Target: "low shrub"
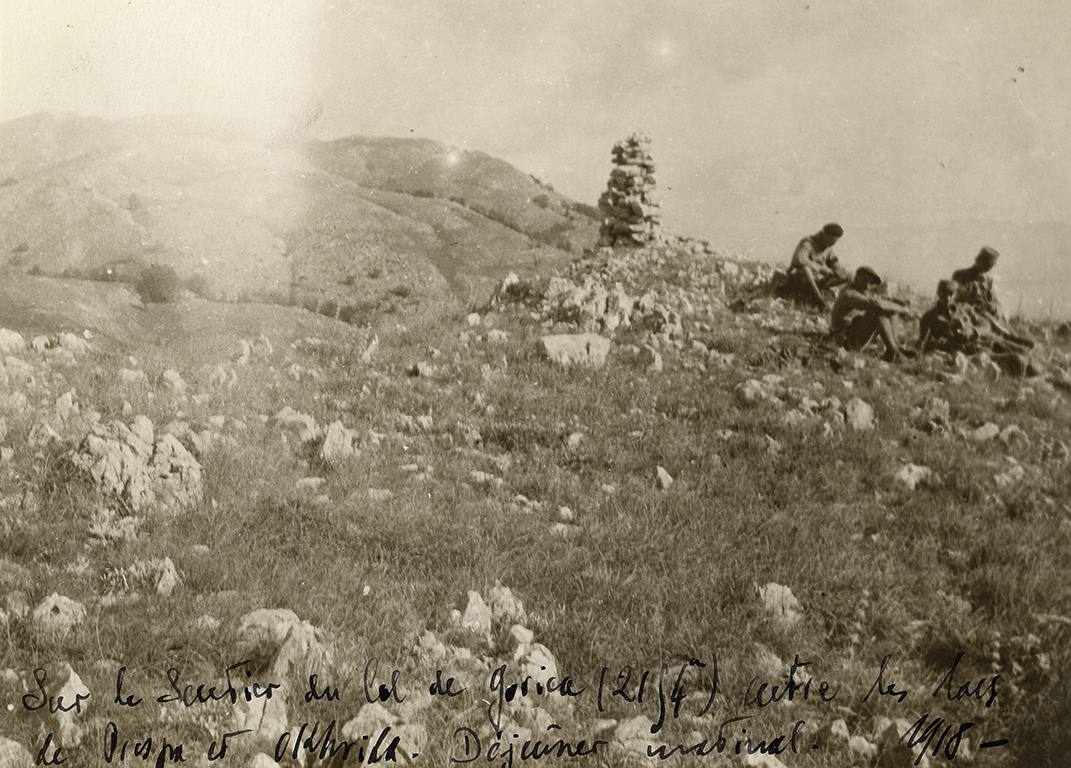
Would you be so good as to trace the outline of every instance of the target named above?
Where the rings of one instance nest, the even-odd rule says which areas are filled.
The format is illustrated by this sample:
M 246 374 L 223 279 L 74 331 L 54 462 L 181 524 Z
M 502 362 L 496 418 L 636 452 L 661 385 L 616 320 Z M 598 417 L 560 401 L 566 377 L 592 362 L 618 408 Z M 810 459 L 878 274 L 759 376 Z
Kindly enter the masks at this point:
M 143 270 L 136 284 L 136 290 L 144 302 L 151 303 L 174 303 L 180 298 L 183 290 L 183 285 L 174 269 L 170 266 L 158 265 L 151 265 Z

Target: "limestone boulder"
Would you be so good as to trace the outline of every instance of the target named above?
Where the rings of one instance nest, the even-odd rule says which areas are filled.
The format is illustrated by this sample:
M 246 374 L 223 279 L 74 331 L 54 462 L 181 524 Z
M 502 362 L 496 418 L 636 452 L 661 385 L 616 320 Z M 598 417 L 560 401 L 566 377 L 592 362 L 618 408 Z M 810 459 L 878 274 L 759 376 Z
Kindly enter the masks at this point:
M 610 340 L 593 333 L 565 334 L 543 336 L 538 343 L 539 351 L 545 358 L 562 367 L 580 366 L 597 368 L 605 365 L 611 346 Z

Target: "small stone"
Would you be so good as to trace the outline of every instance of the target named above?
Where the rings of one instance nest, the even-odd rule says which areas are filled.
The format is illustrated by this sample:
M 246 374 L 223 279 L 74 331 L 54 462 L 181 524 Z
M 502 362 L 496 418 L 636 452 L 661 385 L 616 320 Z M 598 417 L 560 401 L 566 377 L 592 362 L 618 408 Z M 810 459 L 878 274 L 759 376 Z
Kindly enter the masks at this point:
M 784 625 L 790 627 L 799 623 L 803 618 L 802 607 L 793 594 L 790 588 L 771 581 L 759 589 L 760 596 L 763 601 L 767 611 L 772 614 Z
M 895 477 L 913 492 L 920 483 L 924 483 L 930 480 L 933 474 L 930 468 L 909 463 L 903 466 Z
M 763 383 L 755 379 L 748 379 L 736 388 L 736 390 L 743 401 L 750 404 L 757 403 L 759 400 L 767 398 L 769 395 Z
M 0 355 L 8 355 L 24 351 L 27 347 L 26 341 L 22 335 L 17 332 L 4 328 L 0 328 Z
M 877 757 L 878 751 L 877 745 L 860 736 L 854 736 L 849 739 L 849 751 L 854 755 L 864 760 L 869 761 Z
M 0 736 L 0 767 L 5 768 L 30 768 L 35 765 L 35 759 L 26 748 L 17 742 Z
M 853 397 L 845 406 L 845 413 L 848 425 L 854 430 L 859 431 L 863 431 L 872 429 L 874 425 L 874 410 L 868 403 L 857 397 Z
M 514 624 L 510 630 L 510 639 L 514 647 L 529 645 L 534 641 L 534 633 L 529 629 L 519 624 Z
M 664 491 L 668 490 L 674 484 L 674 479 L 667 470 L 660 466 L 658 466 L 656 472 L 656 479 L 659 488 Z
M 1029 435 L 1017 425 L 1009 425 L 1000 433 L 999 438 L 1006 446 L 1010 448 L 1015 446 L 1028 447 L 1032 444 Z
M 505 483 L 503 479 L 489 473 L 477 470 L 473 470 L 470 474 L 471 477 L 476 484 L 482 486 L 489 486 L 497 489 L 503 487 Z
M 178 371 L 174 369 L 166 369 L 161 376 L 161 380 L 164 385 L 175 393 L 178 394 L 185 392 L 187 385 Z
M 980 443 L 992 440 L 999 436 L 1001 433 L 999 426 L 990 422 L 966 434 L 971 441 Z
M 156 578 L 156 590 L 159 595 L 164 596 L 170 596 L 176 587 L 180 585 L 181 581 L 176 568 L 170 557 L 165 557 L 159 564 L 158 574 Z
M 593 333 L 580 334 L 552 335 L 542 337 L 538 343 L 539 352 L 549 360 L 563 367 L 575 366 L 600 367 L 605 364 L 611 345 L 610 340 Z
M 551 534 L 565 538 L 570 538 L 579 533 L 580 529 L 579 527 L 562 522 L 551 524 L 550 531 Z
M 148 385 L 148 378 L 143 370 L 136 370 L 121 368 L 118 372 L 120 383 L 126 385 L 136 385 L 140 384 L 144 385 Z
M 478 591 L 469 591 L 467 606 L 461 618 L 461 626 L 474 632 L 482 637 L 490 637 L 492 621 L 492 613 L 490 607 L 486 604 Z
M 510 589 L 497 581 L 489 592 L 487 602 L 492 612 L 493 618 L 501 624 L 524 624 L 527 620 L 527 615 L 522 601 L 516 597 Z
M 321 458 L 328 463 L 335 462 L 351 457 L 355 455 L 354 441 L 359 437 L 356 430 L 345 428 L 341 421 L 336 420 L 328 426 L 320 451 Z
M 193 623 L 194 628 L 202 632 L 215 632 L 221 625 L 221 621 L 217 618 L 208 614 L 204 614 L 197 618 Z
M 54 592 L 34 609 L 31 619 L 32 628 L 37 635 L 44 638 L 62 638 L 69 634 L 86 616 L 86 610 L 82 604 L 71 599 Z

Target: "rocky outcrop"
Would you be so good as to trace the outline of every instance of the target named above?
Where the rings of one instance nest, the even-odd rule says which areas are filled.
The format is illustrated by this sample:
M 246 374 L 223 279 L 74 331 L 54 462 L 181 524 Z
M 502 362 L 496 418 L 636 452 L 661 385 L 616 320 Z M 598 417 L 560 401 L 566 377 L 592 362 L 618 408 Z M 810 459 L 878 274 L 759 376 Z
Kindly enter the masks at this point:
M 104 494 L 114 496 L 129 504 L 135 512 L 147 511 L 156 504 L 176 510 L 189 508 L 202 500 L 201 466 L 180 441 L 173 434 L 164 434 L 154 441 L 154 427 L 146 416 L 137 416 L 129 426 L 120 421 L 94 425 L 71 456 L 72 463 L 88 475 Z

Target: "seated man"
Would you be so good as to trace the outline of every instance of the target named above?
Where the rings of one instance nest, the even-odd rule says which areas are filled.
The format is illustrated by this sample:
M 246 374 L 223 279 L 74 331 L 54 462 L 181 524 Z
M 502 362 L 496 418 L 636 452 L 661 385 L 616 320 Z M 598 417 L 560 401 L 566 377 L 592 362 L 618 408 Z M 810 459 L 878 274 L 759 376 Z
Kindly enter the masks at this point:
M 920 318 L 918 350 L 920 355 L 935 350 L 953 354 L 960 352 L 970 355 L 984 353 L 1006 373 L 1019 376 L 1038 376 L 1041 370 L 1027 357 L 1025 348 L 1005 339 L 998 339 L 989 334 L 980 335 L 971 324 L 969 313 L 963 311 L 951 300 L 959 288 L 954 281 L 940 280 L 937 289 L 937 303 Z
M 1034 347 L 1034 342 L 1011 331 L 997 301 L 993 288 L 993 279 L 988 273 L 993 269 L 999 257 L 999 252 L 989 247 L 983 247 L 976 257 L 973 266 L 955 271 L 951 278 L 959 286 L 954 298 L 964 314 L 982 336 L 988 336 L 1006 345 L 1010 344 L 1023 349 L 1028 349 Z
M 978 335 L 976 331 L 961 317 L 953 300 L 958 286 L 953 280 L 940 280 L 937 286 L 937 303 L 921 316 L 919 328 L 918 353 L 923 354 L 931 350 L 935 350 L 953 353 L 960 351 L 970 353 Z
M 893 318 L 897 315 L 911 313 L 907 305 L 871 293 L 872 288 L 882 284 L 881 278 L 870 267 L 860 267 L 855 273 L 852 282 L 841 289 L 833 305 L 831 312 L 829 336 L 837 344 L 854 351 L 862 349 L 877 335 L 885 343 L 884 361 L 893 362 L 913 354 L 901 349 L 897 342 Z
M 843 229 L 839 224 L 831 223 L 826 225 L 818 232 L 802 239 L 795 250 L 787 274 L 789 290 L 808 299 L 812 299 L 824 309 L 828 306 L 825 291 L 829 291 L 848 282 L 848 275 L 846 270 L 840 263 L 832 248 L 843 234 Z

